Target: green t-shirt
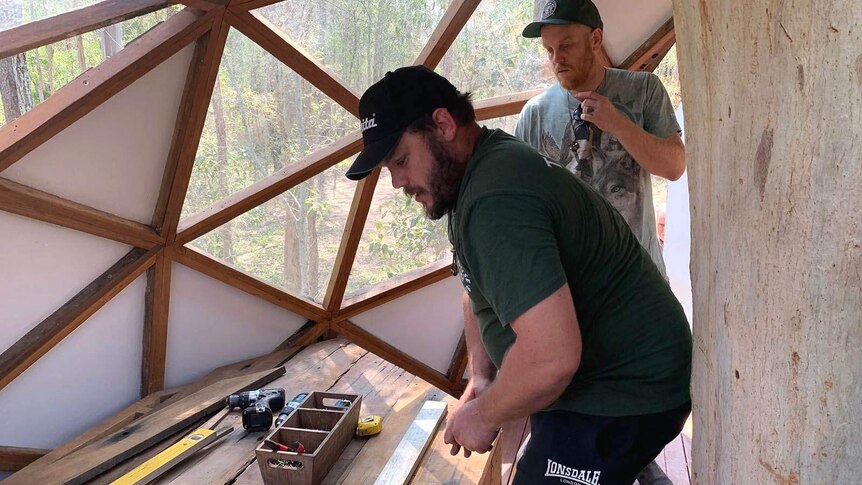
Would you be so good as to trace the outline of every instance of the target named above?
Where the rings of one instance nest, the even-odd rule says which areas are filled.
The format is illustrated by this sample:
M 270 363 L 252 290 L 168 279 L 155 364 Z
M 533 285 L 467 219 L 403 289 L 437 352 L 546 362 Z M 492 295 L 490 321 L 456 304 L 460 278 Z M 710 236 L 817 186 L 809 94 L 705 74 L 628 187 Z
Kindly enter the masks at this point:
M 516 336 L 508 324 L 568 282 L 578 318 L 583 346 L 580 368 L 559 400 L 546 409 L 564 409 L 591 415 L 622 416 L 656 413 L 678 407 L 689 400 L 692 343 L 691 334 L 683 310 L 659 271 L 619 214 L 601 195 L 564 168 L 508 134 L 484 128 L 462 180 L 456 210 L 450 214 L 449 235 L 458 256 L 462 282 L 471 300 L 486 351 L 498 369 Z

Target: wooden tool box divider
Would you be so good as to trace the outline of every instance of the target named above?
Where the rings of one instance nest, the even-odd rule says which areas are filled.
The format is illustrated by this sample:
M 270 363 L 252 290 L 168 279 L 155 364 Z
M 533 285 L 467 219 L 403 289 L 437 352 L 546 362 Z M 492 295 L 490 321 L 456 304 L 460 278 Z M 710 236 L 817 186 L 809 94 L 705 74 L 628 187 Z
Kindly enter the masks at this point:
M 292 448 L 297 440 L 305 447 L 304 453 L 271 450 L 262 442 L 255 450 L 259 467 L 265 484 L 270 485 L 318 485 L 330 470 L 354 435 L 358 420 L 362 397 L 358 395 L 321 392 L 312 392 L 306 398 L 288 417 L 282 424 L 271 432 L 266 438 Z M 348 406 L 335 406 L 339 402 L 350 401 Z

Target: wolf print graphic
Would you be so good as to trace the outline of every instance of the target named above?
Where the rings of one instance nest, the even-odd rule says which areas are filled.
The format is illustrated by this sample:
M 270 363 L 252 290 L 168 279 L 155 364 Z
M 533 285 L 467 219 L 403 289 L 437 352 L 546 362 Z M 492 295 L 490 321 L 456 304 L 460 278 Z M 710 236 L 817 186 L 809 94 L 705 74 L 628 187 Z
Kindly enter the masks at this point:
M 569 121 L 559 146 L 549 132 L 543 132 L 541 138 L 541 151 L 561 165 L 568 168 L 594 187 L 619 211 L 635 234 L 640 234 L 642 229 L 644 196 L 641 181 L 641 168 L 615 137 L 594 127 L 592 157 L 588 160 L 579 160 L 571 146 L 573 127 Z

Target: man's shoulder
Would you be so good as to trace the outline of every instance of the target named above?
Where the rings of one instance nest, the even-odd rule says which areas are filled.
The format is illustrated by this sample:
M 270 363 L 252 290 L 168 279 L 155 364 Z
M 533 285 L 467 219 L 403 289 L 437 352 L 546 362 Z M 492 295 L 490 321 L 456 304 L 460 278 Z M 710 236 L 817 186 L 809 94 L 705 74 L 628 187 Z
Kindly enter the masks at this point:
M 660 79 L 654 74 L 650 72 L 640 71 L 630 71 L 622 69 L 608 68 L 605 81 L 604 86 L 601 90 L 607 96 L 626 93 L 633 94 L 635 93 L 640 94 L 647 92 L 656 83 L 661 83 Z
M 539 94 L 529 99 L 525 105 L 523 111 L 526 112 L 533 110 L 540 110 L 545 109 L 549 106 L 559 106 L 561 102 L 565 103 L 567 92 L 557 83 L 554 84 Z
M 528 144 L 500 130 L 496 130 L 490 134 L 482 153 L 471 163 L 476 163 L 470 183 L 470 198 L 479 197 L 493 193 L 510 191 L 527 192 L 542 187 L 542 178 L 550 176 L 546 170 L 552 162 L 548 160 Z

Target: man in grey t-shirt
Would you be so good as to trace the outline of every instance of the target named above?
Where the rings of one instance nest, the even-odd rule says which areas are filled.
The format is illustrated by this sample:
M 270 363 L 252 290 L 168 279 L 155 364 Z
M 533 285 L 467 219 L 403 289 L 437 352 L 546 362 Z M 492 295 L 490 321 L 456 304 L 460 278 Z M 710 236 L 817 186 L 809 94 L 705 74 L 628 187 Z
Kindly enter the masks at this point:
M 658 78 L 651 73 L 605 68 L 599 61 L 603 37 L 602 23 L 598 10 L 590 0 L 549 0 L 544 7 L 541 20 L 529 24 L 523 31 L 524 38 L 540 38 L 559 82 L 528 102 L 521 112 L 515 134 L 546 156 L 570 169 L 592 184 L 621 214 L 664 276 L 665 268 L 657 235 L 650 174 L 676 181 L 685 170 L 685 152 L 669 96 Z M 576 150 L 575 134 L 579 124 L 574 112 L 580 106 L 582 120 L 590 123 L 592 150 Z

